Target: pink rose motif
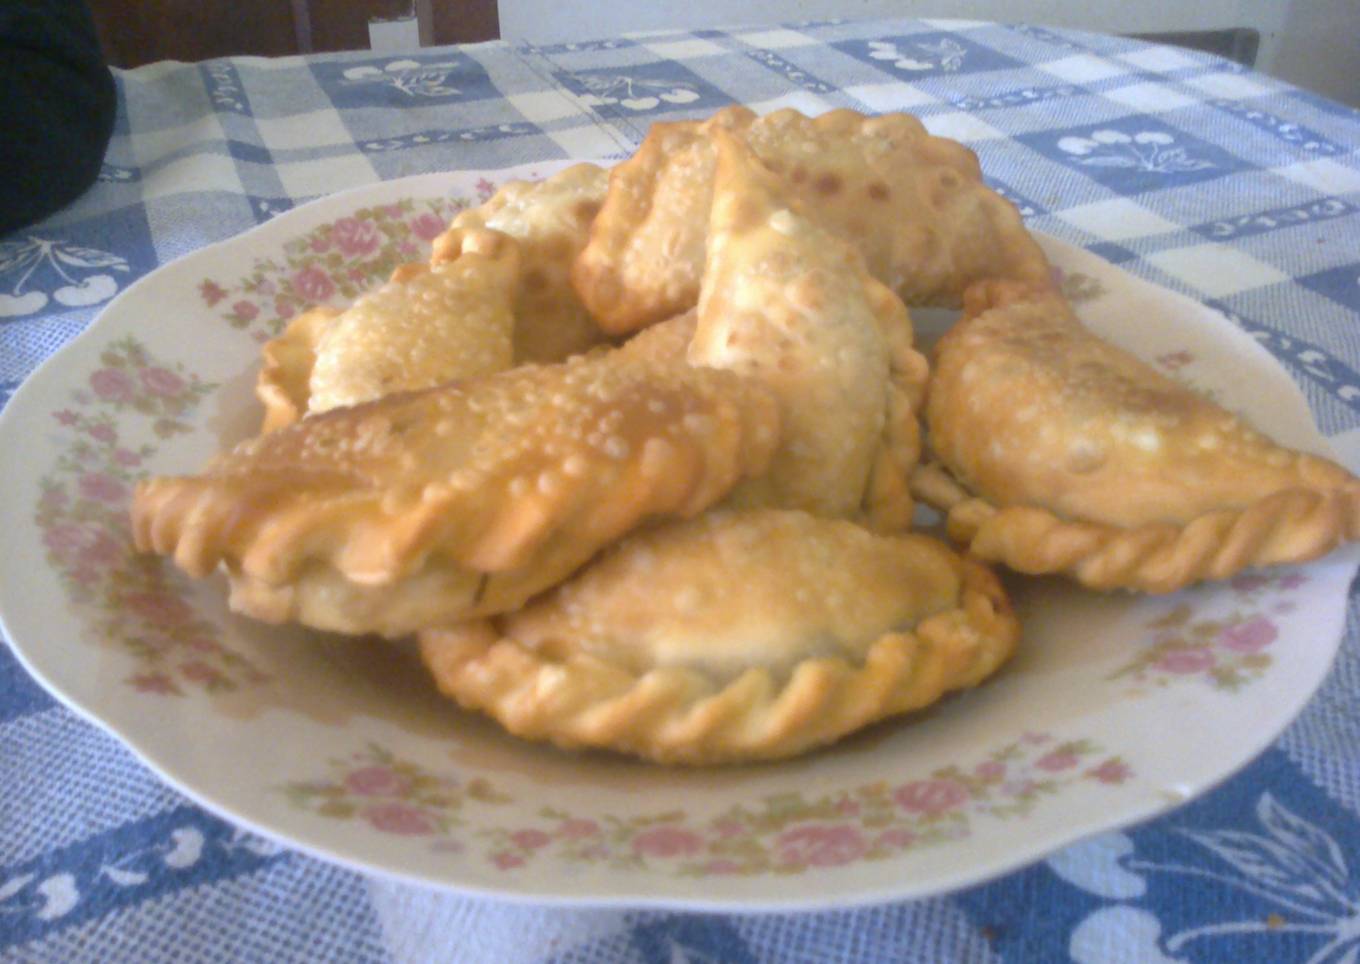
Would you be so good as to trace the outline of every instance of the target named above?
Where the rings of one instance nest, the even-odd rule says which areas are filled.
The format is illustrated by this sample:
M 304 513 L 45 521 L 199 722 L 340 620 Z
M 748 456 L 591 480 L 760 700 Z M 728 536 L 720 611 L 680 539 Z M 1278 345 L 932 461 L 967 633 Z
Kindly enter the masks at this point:
M 121 466 L 128 467 L 133 467 L 139 465 L 142 460 L 140 455 L 127 449 L 121 448 L 115 450 L 112 454 L 113 461 Z
M 413 234 L 425 241 L 431 241 L 442 233 L 445 226 L 444 221 L 432 212 L 426 212 L 411 220 L 410 225 Z
M 363 810 L 363 817 L 376 829 L 386 833 L 415 836 L 432 834 L 438 830 L 437 821 L 429 814 L 419 809 L 400 803 L 393 802 L 373 805 Z
M 125 501 L 127 496 L 126 486 L 118 480 L 103 473 L 87 473 L 79 479 L 78 487 L 82 496 L 93 500 L 114 503 L 121 503 Z
M 68 497 L 65 491 L 58 487 L 46 488 L 39 500 L 44 507 L 55 509 L 65 505 L 68 501 Z
M 45 531 L 43 537 L 46 547 L 63 562 L 69 563 L 81 558 L 91 549 L 100 543 L 101 537 L 109 538 L 99 530 L 74 523 L 64 523 L 53 526 Z
M 1099 766 L 1090 770 L 1087 774 L 1100 782 L 1108 784 L 1118 784 L 1124 782 L 1131 774 L 1130 768 L 1120 760 L 1115 757 L 1105 761 Z
M 746 826 L 742 821 L 730 818 L 719 818 L 712 823 L 711 828 L 718 838 L 728 838 L 741 835 L 745 832 Z
M 1274 623 L 1264 616 L 1256 616 L 1246 621 L 1225 629 L 1219 634 L 1218 642 L 1226 648 L 1243 653 L 1253 653 L 1258 652 L 1273 643 L 1278 636 L 1278 630 Z
M 874 845 L 893 849 L 903 849 L 915 842 L 917 836 L 905 828 L 891 828 L 879 834 L 874 840 Z
M 345 786 L 351 793 L 364 796 L 402 796 L 408 791 L 410 783 L 389 768 L 381 766 L 367 766 L 351 772 L 345 778 Z
M 186 387 L 183 378 L 163 368 L 153 367 L 141 369 L 140 375 L 142 383 L 148 392 L 155 395 L 166 397 L 170 397 L 181 393 Z
M 526 862 L 524 858 L 519 854 L 507 851 L 502 851 L 492 855 L 491 859 L 494 865 L 500 869 L 505 870 L 513 869 L 523 866 Z
M 87 563 L 97 565 L 110 565 L 122 559 L 124 554 L 123 549 L 119 542 L 106 532 L 101 530 L 95 532 L 92 541 L 82 552 L 82 559 Z
M 1006 772 L 1006 765 L 1000 761 L 988 760 L 977 765 L 974 769 L 974 774 L 980 779 L 990 782 L 1002 779 Z
M 692 832 L 676 826 L 662 825 L 645 831 L 633 839 L 633 850 L 640 855 L 662 858 L 688 856 L 700 851 L 703 846 L 702 838 Z
M 1200 673 L 1215 666 L 1215 656 L 1206 648 L 1182 648 L 1169 650 L 1157 661 L 1156 666 L 1166 672 L 1186 675 Z
M 403 213 L 403 207 L 399 204 L 394 204 L 383 207 L 383 209 L 386 215 L 391 218 L 400 218 Z
M 146 673 L 133 676 L 127 681 L 139 692 L 170 694 L 176 692 L 176 688 L 172 680 L 162 673 Z
M 322 231 L 314 235 L 310 243 L 311 250 L 315 253 L 323 253 L 329 249 L 330 245 L 330 240 L 326 232 Z
M 332 239 L 341 252 L 350 257 L 357 257 L 373 252 L 379 245 L 379 232 L 371 222 L 361 221 L 353 217 L 342 219 L 335 224 L 332 234 Z
M 1049 772 L 1056 772 L 1073 767 L 1079 762 L 1077 756 L 1069 751 L 1055 750 L 1038 759 L 1035 764 L 1039 769 Z
M 244 321 L 248 322 L 256 318 L 259 313 L 259 307 L 253 302 L 245 300 L 241 300 L 232 305 L 232 313 L 238 318 Z
M 76 424 L 79 420 L 79 416 L 74 412 L 70 410 L 62 410 L 52 414 L 62 426 L 71 426 Z
M 775 842 L 779 860 L 784 863 L 814 866 L 837 866 L 852 862 L 862 856 L 867 849 L 864 839 L 858 830 L 848 825 L 832 825 L 822 824 L 797 827 L 782 834 Z
M 274 311 L 277 318 L 281 320 L 286 320 L 292 317 L 296 311 L 296 307 L 290 299 L 281 295 L 275 298 L 274 307 Z M 325 280 L 329 283 L 329 279 Z
M 893 798 L 901 808 L 911 813 L 935 815 L 957 808 L 969 799 L 969 792 L 963 784 L 951 779 L 933 779 L 908 782 L 898 787 L 893 794 Z
M 1280 578 L 1279 583 L 1280 588 L 1287 590 L 1293 590 L 1298 588 L 1308 582 L 1308 576 L 1299 572 L 1290 572 Z
M 89 431 L 89 435 L 95 440 L 107 444 L 111 444 L 117 441 L 117 433 L 113 426 L 106 423 L 103 423 L 93 426 Z
M 136 386 L 131 377 L 124 371 L 112 368 L 103 368 L 90 375 L 89 383 L 96 395 L 105 400 L 116 402 L 130 401 L 136 394 Z
M 329 275 L 316 266 L 308 266 L 292 276 L 291 283 L 293 290 L 299 298 L 306 302 L 319 302 L 328 298 L 335 292 L 335 286 Z
M 552 838 L 549 834 L 539 829 L 529 828 L 512 833 L 509 839 L 517 847 L 524 850 L 532 850 L 540 848 L 550 843 Z
M 201 661 L 193 661 L 179 665 L 180 671 L 186 679 L 196 683 L 208 684 L 220 681 L 224 679 L 221 673 L 210 665 Z
M 594 820 L 579 818 L 571 818 L 563 822 L 558 829 L 559 834 L 566 839 L 578 839 L 593 836 L 599 833 L 599 826 Z
M 122 596 L 123 605 L 154 625 L 162 627 L 173 626 L 187 621 L 193 612 L 192 607 L 181 598 L 166 592 L 151 592 L 132 593 Z
M 227 296 L 227 292 L 221 286 L 210 280 L 205 280 L 200 283 L 199 290 L 201 295 L 206 303 L 209 307 L 213 306 Z

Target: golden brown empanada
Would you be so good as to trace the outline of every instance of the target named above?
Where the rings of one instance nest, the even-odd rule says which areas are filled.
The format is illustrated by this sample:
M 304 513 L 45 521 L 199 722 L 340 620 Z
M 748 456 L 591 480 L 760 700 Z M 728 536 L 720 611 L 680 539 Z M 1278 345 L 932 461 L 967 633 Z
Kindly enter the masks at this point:
M 478 229 L 461 231 L 448 245 L 449 256 L 440 264 L 411 263 L 397 267 L 386 284 L 360 297 L 347 311 L 319 306 L 296 317 L 280 336 L 266 343 L 255 393 L 265 407 L 263 431 L 276 430 L 308 414 L 368 401 L 393 393 L 430 387 L 450 380 L 501 371 L 512 364 L 513 301 L 519 286 L 520 260 L 516 242 L 497 231 Z M 456 259 L 451 250 L 455 242 L 459 247 Z
M 341 313 L 340 309 L 319 305 L 294 317 L 279 336 L 265 343 L 262 349 L 262 366 L 257 375 L 256 394 L 265 410 L 261 431 L 269 432 L 293 423 L 307 414 L 310 397 L 309 384 L 319 342 L 323 333 Z
M 783 439 L 769 473 L 742 485 L 731 497 L 734 504 L 795 508 L 826 516 L 843 517 L 865 512 L 873 520 L 903 526 L 910 518 L 909 474 L 919 454 L 919 435 L 914 407 L 921 399 L 928 366 L 911 346 L 912 326 L 900 299 L 868 274 L 857 250 L 790 208 L 783 185 L 742 142 L 721 129 L 714 134 L 718 154 L 707 259 L 696 330 L 688 352 L 690 363 L 732 370 L 766 382 L 780 399 Z
M 578 292 L 605 331 L 622 334 L 687 309 L 698 296 L 703 265 L 716 131 L 727 131 L 745 142 L 767 166 L 778 173 L 800 210 L 825 229 L 855 243 L 872 274 L 912 305 L 958 306 L 965 286 L 980 279 L 1001 278 L 1044 284 L 1050 275 L 1046 258 L 1025 230 L 1016 208 L 983 184 L 975 154 L 954 141 L 930 136 L 916 118 L 901 113 L 870 117 L 842 108 L 811 119 L 789 108 L 758 117 L 745 107 L 729 107 L 705 121 L 654 125 L 634 156 L 612 170 L 609 192 L 571 276 Z
M 697 518 L 635 532 L 560 587 L 511 614 L 419 634 L 422 655 L 442 690 L 468 708 L 488 712 L 514 734 L 570 747 L 605 747 L 669 763 L 708 764 L 786 757 L 828 743 L 879 719 L 923 707 L 950 691 L 975 685 L 999 668 L 1018 641 L 1019 627 L 998 581 L 986 569 L 922 535 L 879 536 L 851 523 L 778 510 L 712 510 Z
M 194 577 L 226 568 L 236 610 L 271 622 L 290 621 L 343 632 L 397 634 L 509 609 L 556 583 L 605 545 L 648 518 L 695 514 L 724 495 L 739 480 L 765 470 L 778 440 L 778 405 L 763 384 L 726 372 L 653 361 L 648 353 L 623 349 L 596 352 L 554 366 L 530 366 L 316 415 L 242 444 L 211 462 L 201 476 L 152 479 L 137 486 L 132 524 L 138 548 L 166 554 Z
M 462 248 L 461 233 L 469 229 L 495 229 L 517 240 L 523 268 L 515 301 L 514 356 L 515 362 L 557 362 L 602 342 L 605 337 L 571 287 L 569 276 L 572 264 L 588 240 L 590 225 L 604 200 L 609 173 L 597 165 L 582 163 L 565 169 L 540 182 L 512 181 L 502 186 L 486 203 L 456 215 L 448 232 L 434 240 L 432 264 L 460 256 Z
M 322 330 L 309 382 L 309 412 L 314 413 L 376 399 L 396 392 L 423 389 L 451 380 L 501 371 L 512 364 L 513 303 L 519 285 L 520 259 L 517 242 L 498 232 L 483 229 L 459 233 L 460 256 L 430 265 L 415 264 L 399 267 L 388 284 L 363 296 Z
M 1167 592 L 1204 579 L 1223 579 L 1249 566 L 1309 560 L 1360 534 L 1360 481 L 1332 461 L 1280 447 L 1218 406 L 1087 331 L 1059 295 L 1012 284 L 983 284 L 969 291 L 964 317 L 938 344 L 927 406 L 927 435 L 938 464 L 920 471 L 913 483 L 920 497 L 946 510 L 949 532 L 977 555 L 1028 573 L 1062 572 L 1091 587 Z

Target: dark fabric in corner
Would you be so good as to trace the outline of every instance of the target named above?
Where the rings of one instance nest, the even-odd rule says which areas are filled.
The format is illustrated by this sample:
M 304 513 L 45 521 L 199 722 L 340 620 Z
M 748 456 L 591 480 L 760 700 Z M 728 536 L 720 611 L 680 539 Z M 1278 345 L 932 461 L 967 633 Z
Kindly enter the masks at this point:
M 72 202 L 93 184 L 99 172 L 113 128 L 116 105 L 113 77 L 104 61 L 90 12 L 81 0 L 0 0 L 0 236 L 40 220 Z

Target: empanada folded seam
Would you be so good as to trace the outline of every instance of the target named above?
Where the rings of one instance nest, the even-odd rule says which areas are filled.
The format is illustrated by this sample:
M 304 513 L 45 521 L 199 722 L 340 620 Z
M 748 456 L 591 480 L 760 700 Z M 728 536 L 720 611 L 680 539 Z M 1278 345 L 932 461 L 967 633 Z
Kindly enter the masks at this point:
M 931 615 L 910 631 L 885 633 L 868 647 L 859 665 L 841 657 L 805 658 L 780 679 L 764 667 L 751 667 L 724 684 L 697 670 L 670 666 L 637 672 L 584 651 L 557 658 L 500 635 L 489 621 L 420 634 L 422 654 L 442 690 L 466 708 L 486 712 L 517 736 L 550 741 L 565 748 L 607 747 L 666 763 L 696 765 L 783 758 L 829 743 L 872 722 L 929 705 L 950 691 L 973 686 L 996 670 L 1012 653 L 1019 637 L 1018 623 L 995 576 L 979 563 L 963 561 L 963 587 L 957 607 Z
M 912 480 L 916 496 L 945 512 L 948 535 L 978 557 L 1030 575 L 1063 573 L 1094 590 L 1125 588 L 1151 593 L 1170 593 L 1202 580 L 1225 580 L 1250 567 L 1307 562 L 1329 553 L 1344 541 L 1360 538 L 1360 485 L 1325 489 L 1291 488 L 1274 492 L 1244 507 L 1210 510 L 1182 524 L 1154 523 L 1125 527 L 1064 519 L 1048 509 L 1032 505 L 997 506 L 983 498 L 968 495 L 937 464 L 919 468 Z

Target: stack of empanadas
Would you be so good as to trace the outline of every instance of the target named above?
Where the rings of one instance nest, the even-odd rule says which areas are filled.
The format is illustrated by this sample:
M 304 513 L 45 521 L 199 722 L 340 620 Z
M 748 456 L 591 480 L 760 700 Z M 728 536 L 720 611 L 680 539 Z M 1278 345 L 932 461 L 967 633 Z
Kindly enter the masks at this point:
M 1360 483 L 1335 463 L 1278 447 L 1225 411 L 1087 332 L 1051 283 L 1049 265 L 1012 206 L 983 185 L 975 156 L 903 115 L 769 113 L 729 108 L 706 120 L 655 126 L 636 154 L 609 172 L 583 163 L 538 183 L 513 183 L 451 224 L 426 264 L 411 265 L 345 310 L 318 305 L 266 346 L 257 392 L 267 408 L 262 432 L 192 477 L 150 479 L 137 489 L 132 516 L 138 547 L 166 554 L 196 577 L 224 570 L 235 609 L 258 618 L 348 633 L 418 634 L 422 655 L 444 693 L 526 737 L 694 764 L 777 758 L 805 751 L 984 680 L 1012 653 L 1021 631 L 990 561 L 1027 573 L 1063 573 L 1092 588 L 1163 592 L 1258 565 L 1309 560 L 1360 534 Z M 909 305 L 963 306 L 931 365 L 915 347 Z M 942 510 L 949 541 L 911 530 L 916 498 Z

